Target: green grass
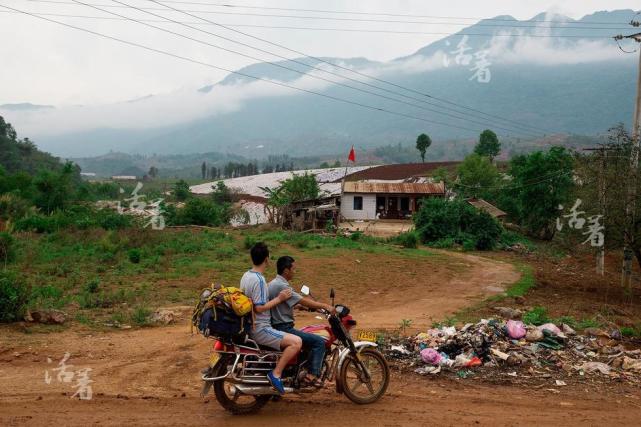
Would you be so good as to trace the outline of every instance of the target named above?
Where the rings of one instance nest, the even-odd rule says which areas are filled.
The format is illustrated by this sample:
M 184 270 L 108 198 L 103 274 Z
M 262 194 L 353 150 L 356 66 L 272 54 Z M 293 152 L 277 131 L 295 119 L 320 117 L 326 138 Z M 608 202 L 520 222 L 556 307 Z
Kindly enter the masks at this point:
M 521 272 L 521 278 L 517 282 L 510 286 L 506 292 L 507 297 L 513 297 L 524 296 L 531 288 L 535 286 L 535 280 L 532 267 L 528 265 L 523 264 L 519 264 L 514 266 Z
M 150 324 L 150 317 L 152 313 L 150 309 L 145 306 L 139 306 L 132 312 L 130 318 L 132 323 L 136 324 L 138 326 L 146 326 Z

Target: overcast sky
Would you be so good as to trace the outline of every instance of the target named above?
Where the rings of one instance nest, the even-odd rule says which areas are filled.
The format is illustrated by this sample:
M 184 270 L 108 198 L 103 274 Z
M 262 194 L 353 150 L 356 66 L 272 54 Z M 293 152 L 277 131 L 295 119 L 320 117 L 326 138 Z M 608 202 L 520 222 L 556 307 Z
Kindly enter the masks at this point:
M 26 102 L 51 105 L 100 104 L 121 101 L 214 83 L 224 77 L 226 73 L 142 50 L 23 15 L 4 12 L 0 9 L 0 104 Z M 563 14 L 575 19 L 597 11 L 640 7 L 638 0 L 505 1 L 501 0 L 471 1 L 367 0 L 242 0 L 181 0 L 193 2 L 312 9 L 477 18 L 511 15 L 519 19 L 528 19 L 541 12 L 548 11 Z M 316 56 L 347 57 L 360 56 L 383 61 L 408 54 L 444 36 L 331 32 L 248 28 L 238 29 Z M 48 17 L 230 69 L 237 69 L 254 61 L 174 36 L 135 23 L 108 20 Z M 240 24 L 451 32 L 465 28 L 460 25 L 408 24 L 334 21 L 216 14 L 207 14 L 208 19 L 223 24 Z M 109 15 L 86 6 L 55 3 L 73 0 L 55 0 L 51 3 L 22 0 L 0 0 L 0 4 L 31 12 L 101 16 Z M 273 58 L 193 30 L 171 24 L 153 23 L 170 29 L 266 59 Z M 226 8 L 212 6 L 174 3 L 173 7 L 199 11 L 237 12 L 292 15 L 297 12 Z M 111 8 L 114 12 L 140 19 L 159 19 L 131 9 Z M 176 20 L 195 22 L 195 19 L 173 12 L 153 11 Z M 162 7 L 145 0 L 118 0 L 139 7 Z M 210 26 L 202 26 L 208 31 L 238 39 L 240 35 Z M 117 5 L 110 0 L 78 0 L 103 5 Z M 367 18 L 395 20 L 404 18 L 363 16 Z M 449 19 L 460 23 L 473 24 L 473 20 Z M 330 16 L 326 14 L 308 12 L 301 15 Z M 248 44 L 257 45 L 256 40 L 244 39 Z M 291 53 L 280 51 L 284 56 L 293 57 Z M 429 22 L 444 21 L 430 17 Z

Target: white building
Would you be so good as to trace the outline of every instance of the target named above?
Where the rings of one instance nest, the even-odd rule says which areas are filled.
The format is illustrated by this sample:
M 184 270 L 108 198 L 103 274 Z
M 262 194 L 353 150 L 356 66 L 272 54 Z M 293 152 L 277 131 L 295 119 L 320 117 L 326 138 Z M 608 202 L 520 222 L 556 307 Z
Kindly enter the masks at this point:
M 346 181 L 343 186 L 341 201 L 341 215 L 344 220 L 406 219 L 411 219 L 412 215 L 419 209 L 421 199 L 428 197 L 445 197 L 445 186 L 443 182 L 433 183 L 424 182 L 418 183 L 374 181 Z

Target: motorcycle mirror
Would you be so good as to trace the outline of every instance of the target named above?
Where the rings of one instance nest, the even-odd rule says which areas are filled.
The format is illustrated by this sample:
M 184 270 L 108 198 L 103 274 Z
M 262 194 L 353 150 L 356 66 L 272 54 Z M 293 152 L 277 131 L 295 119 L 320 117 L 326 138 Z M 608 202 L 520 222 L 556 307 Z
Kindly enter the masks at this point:
M 335 292 L 333 288 L 331 288 L 330 293 L 330 298 L 333 299 L 335 298 Z
M 307 285 L 303 285 L 301 288 L 301 294 L 305 296 L 309 296 L 311 292 L 310 293 L 310 289 Z

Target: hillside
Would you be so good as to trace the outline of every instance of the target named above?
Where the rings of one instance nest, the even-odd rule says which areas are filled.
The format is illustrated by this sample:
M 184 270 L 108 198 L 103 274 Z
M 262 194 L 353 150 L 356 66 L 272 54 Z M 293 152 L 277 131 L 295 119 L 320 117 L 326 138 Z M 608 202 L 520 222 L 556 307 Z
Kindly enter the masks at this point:
M 240 70 L 244 74 L 312 89 L 327 96 L 386 109 L 400 115 L 387 114 L 307 93 L 298 93 L 282 88 L 277 90 L 262 81 L 260 86 L 246 78 L 231 74 L 219 83 L 172 94 L 149 96 L 133 102 L 85 110 L 81 106 L 71 110 L 10 111 L 6 115 L 43 126 L 48 118 L 60 117 L 54 124 L 74 122 L 77 115 L 100 118 L 100 124 L 91 127 L 90 120 L 53 132 L 33 133 L 47 150 L 66 156 L 91 156 L 112 150 L 133 153 L 181 154 L 199 152 L 231 153 L 249 158 L 263 158 L 270 154 L 288 153 L 293 156 L 326 155 L 342 151 L 353 144 L 364 149 L 399 143 L 411 144 L 418 133 L 427 132 L 443 149 L 442 160 L 459 156 L 449 152 L 451 140 L 470 145 L 484 128 L 492 128 L 504 139 L 511 139 L 525 145 L 534 145 L 553 134 L 598 135 L 619 122 L 630 124 L 637 71 L 635 55 L 624 55 L 609 37 L 622 31 L 634 13 L 628 9 L 609 12 L 598 12 L 575 21 L 564 16 L 540 14 L 527 21 L 517 21 L 507 15 L 479 22 L 403 57 L 383 64 L 362 59 L 323 58 L 329 62 L 338 63 L 405 87 L 497 116 L 541 129 L 533 135 L 491 118 L 472 117 L 473 112 L 438 102 L 434 105 L 418 104 L 430 111 L 310 79 L 265 63 L 251 65 Z M 453 52 L 461 42 L 468 46 L 470 54 L 487 49 L 491 80 L 482 84 L 473 78 L 472 65 L 457 64 Z M 194 114 L 172 115 L 168 121 L 156 107 L 184 106 L 194 110 Z M 399 94 L 403 90 L 377 81 L 369 81 Z M 314 66 L 329 66 L 311 58 L 299 58 Z M 282 60 L 281 65 L 303 70 L 302 65 Z M 338 74 L 347 75 L 344 69 L 334 69 Z M 343 84 L 358 85 L 352 81 L 342 80 Z M 461 119 L 438 113 L 457 114 Z M 555 28 L 549 28 L 548 21 L 553 21 Z M 133 120 L 144 113 L 144 120 Z
M 19 139 L 17 133 L 11 124 L 6 122 L 2 116 L 0 116 L 0 168 L 6 172 L 12 174 L 23 172 L 34 174 L 40 170 L 45 170 L 60 169 L 62 165 L 58 158 L 48 153 L 39 150 L 34 143 L 27 138 Z

